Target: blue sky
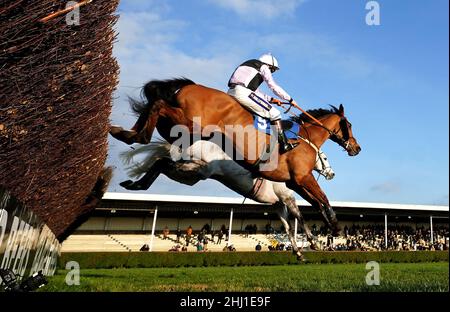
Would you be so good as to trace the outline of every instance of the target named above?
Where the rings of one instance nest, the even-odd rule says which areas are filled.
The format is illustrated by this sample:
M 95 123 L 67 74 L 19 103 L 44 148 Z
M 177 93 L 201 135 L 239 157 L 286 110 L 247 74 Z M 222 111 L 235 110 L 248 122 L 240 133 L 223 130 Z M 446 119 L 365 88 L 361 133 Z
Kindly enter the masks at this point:
M 281 69 L 274 77 L 281 86 L 291 94 L 304 109 L 324 107 L 328 104 L 344 104 L 348 119 L 352 122 L 354 134 L 363 149 L 359 156 L 350 157 L 331 141 L 323 146 L 336 173 L 333 181 L 318 180 L 330 200 L 428 204 L 449 204 L 449 83 L 448 0 L 421 1 L 417 0 L 379 1 L 381 26 L 368 26 L 365 22 L 367 0 L 334 1 L 330 0 L 189 0 L 122 0 L 119 9 L 118 38 L 113 51 L 121 67 L 120 83 L 115 97 L 111 123 L 131 127 L 135 119 L 129 108 L 126 96 L 138 96 L 140 87 L 148 80 L 185 76 L 199 83 L 226 91 L 226 84 L 233 69 L 243 61 L 269 51 L 279 59 Z M 193 187 L 184 186 L 161 176 L 146 193 L 221 196 L 238 196 L 218 183 L 210 180 Z M 117 154 L 130 148 L 126 145 L 111 138 L 107 164 L 115 166 L 115 175 L 109 187 L 110 191 L 125 192 L 117 183 L 127 179 L 125 167 Z

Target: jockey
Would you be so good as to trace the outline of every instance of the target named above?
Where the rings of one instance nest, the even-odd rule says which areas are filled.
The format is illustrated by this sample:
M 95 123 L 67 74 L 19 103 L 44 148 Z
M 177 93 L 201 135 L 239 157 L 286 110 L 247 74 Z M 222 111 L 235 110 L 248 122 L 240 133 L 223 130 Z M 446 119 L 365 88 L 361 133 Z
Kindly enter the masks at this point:
M 278 62 L 275 57 L 269 53 L 263 55 L 258 59 L 249 60 L 241 64 L 233 73 L 228 83 L 228 94 L 235 98 L 240 104 L 262 117 L 270 120 L 272 125 L 275 125 L 278 132 L 278 138 L 280 146 L 280 152 L 282 153 L 292 149 L 296 146 L 288 142 L 281 125 L 281 115 L 280 111 L 270 104 L 275 104 L 280 105 L 282 101 L 264 94 L 257 90 L 264 80 L 270 89 L 278 96 L 284 100 L 290 103 L 296 104 L 292 97 L 285 91 L 281 87 L 277 85 L 271 74 L 279 69 Z

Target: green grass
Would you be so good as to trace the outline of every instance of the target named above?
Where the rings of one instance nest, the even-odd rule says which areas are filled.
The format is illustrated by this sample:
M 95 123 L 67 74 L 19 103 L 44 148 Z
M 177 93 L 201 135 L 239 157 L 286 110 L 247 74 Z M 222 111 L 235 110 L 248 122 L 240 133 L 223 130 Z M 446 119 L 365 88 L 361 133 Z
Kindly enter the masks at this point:
M 300 265 L 235 267 L 149 268 L 88 269 L 81 270 L 79 286 L 68 286 L 65 282 L 65 278 L 68 271 L 59 270 L 55 276 L 49 278 L 50 283 L 40 291 L 52 291 L 123 292 L 200 291 L 286 291 L 290 292 L 311 291 L 385 291 L 389 292 L 404 291 L 449 291 L 449 271 L 448 262 L 436 263 L 380 263 L 380 270 L 381 281 L 379 286 L 366 286 L 365 277 L 368 272 L 365 268 L 365 264 L 314 264 Z
M 96 252 L 94 253 L 63 253 L 59 259 L 59 264 L 58 268 L 65 269 L 66 263 L 70 261 L 75 261 L 84 269 L 140 268 L 165 268 L 188 267 L 233 266 L 257 266 L 298 264 L 297 257 L 290 252 L 207 252 L 203 253 L 189 252 L 185 253 L 159 252 Z M 376 261 L 380 263 L 403 263 L 436 262 L 449 262 L 449 255 L 448 251 L 406 251 L 354 252 L 340 251 L 342 252 L 313 251 L 315 252 L 303 252 L 309 264 L 342 263 L 366 263 L 370 261 Z

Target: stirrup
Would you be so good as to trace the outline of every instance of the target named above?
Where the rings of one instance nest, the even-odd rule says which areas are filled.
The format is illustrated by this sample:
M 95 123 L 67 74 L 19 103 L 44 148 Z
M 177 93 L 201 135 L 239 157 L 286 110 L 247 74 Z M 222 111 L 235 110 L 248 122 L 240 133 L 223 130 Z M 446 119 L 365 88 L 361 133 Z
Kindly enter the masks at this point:
M 280 147 L 280 152 L 281 154 L 289 151 L 295 148 L 298 144 L 299 143 L 282 142 L 283 143 L 279 143 Z

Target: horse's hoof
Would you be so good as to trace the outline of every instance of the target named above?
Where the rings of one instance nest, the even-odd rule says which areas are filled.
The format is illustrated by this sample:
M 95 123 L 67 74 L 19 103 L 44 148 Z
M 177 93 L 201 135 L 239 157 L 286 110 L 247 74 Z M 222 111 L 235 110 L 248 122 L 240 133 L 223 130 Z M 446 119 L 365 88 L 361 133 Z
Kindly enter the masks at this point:
M 131 180 L 128 180 L 121 182 L 119 185 L 123 187 L 128 190 L 142 190 L 142 186 L 141 188 L 140 185 L 136 183 Z
M 113 133 L 117 133 L 123 130 L 124 130 L 123 127 L 116 125 L 111 125 L 110 127 L 110 131 L 108 132 Z
M 125 188 L 133 183 L 133 181 L 131 180 L 128 180 L 124 181 L 118 184 L 121 186 Z
M 297 255 L 297 261 L 298 261 L 302 263 L 306 262 L 306 260 L 304 256 L 302 255 Z

